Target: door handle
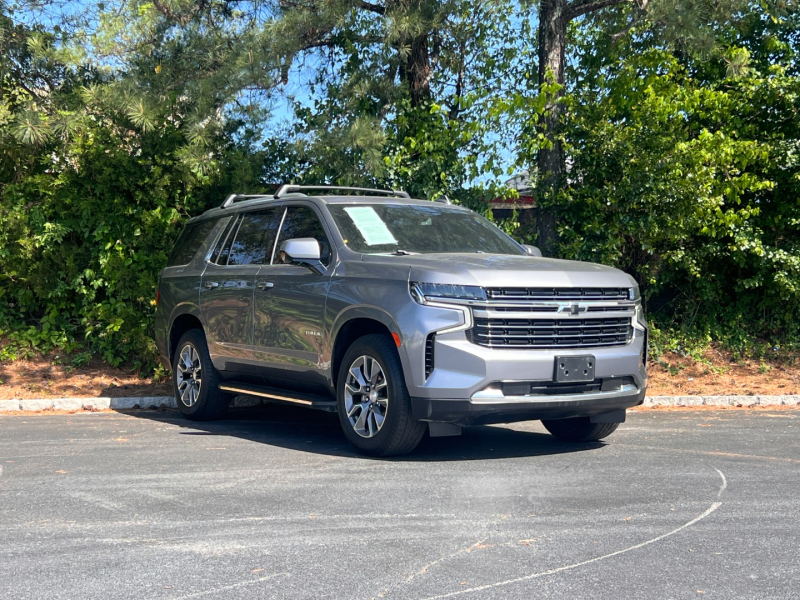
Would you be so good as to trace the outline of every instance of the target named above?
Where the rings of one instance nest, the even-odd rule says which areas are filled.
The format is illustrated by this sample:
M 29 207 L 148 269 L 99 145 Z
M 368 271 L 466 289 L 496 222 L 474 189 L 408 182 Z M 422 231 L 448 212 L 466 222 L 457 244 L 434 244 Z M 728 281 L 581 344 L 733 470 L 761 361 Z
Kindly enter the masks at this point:
M 219 283 L 210 281 L 204 283 L 204 287 L 210 290 L 219 287 Z
M 263 291 L 267 289 L 273 288 L 274 284 L 273 282 L 260 282 L 256 285 L 259 290 Z

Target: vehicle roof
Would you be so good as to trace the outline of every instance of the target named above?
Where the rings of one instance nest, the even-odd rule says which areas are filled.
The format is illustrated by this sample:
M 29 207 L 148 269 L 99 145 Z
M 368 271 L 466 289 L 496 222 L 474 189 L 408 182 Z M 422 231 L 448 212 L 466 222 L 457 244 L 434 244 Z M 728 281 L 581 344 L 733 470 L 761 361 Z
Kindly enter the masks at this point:
M 385 196 L 327 195 L 308 195 L 301 193 L 290 193 L 276 199 L 271 195 L 266 195 L 236 202 L 226 207 L 216 207 L 208 210 L 198 216 L 194 217 L 189 221 L 197 221 L 235 214 L 243 209 L 253 208 L 275 204 L 282 204 L 288 201 L 305 200 L 316 201 L 321 204 L 396 204 L 429 206 L 435 202 L 429 200 L 417 199 L 394 196 L 389 197 Z M 455 209 L 464 209 L 459 206 L 437 202 L 437 206 Z

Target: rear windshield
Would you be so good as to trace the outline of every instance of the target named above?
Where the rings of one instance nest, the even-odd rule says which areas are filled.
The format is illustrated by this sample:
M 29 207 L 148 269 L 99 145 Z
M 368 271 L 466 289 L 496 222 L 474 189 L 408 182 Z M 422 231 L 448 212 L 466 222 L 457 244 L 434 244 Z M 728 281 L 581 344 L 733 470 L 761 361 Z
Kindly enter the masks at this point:
M 180 235 L 173 248 L 168 260 L 167 267 L 185 265 L 191 262 L 198 250 L 206 239 L 213 228 L 217 224 L 217 219 L 209 219 L 196 223 L 192 223 L 186 226 Z
M 334 204 L 328 207 L 347 246 L 354 251 L 372 254 L 393 253 L 399 251 L 414 253 L 473 253 L 478 252 L 496 254 L 525 255 L 524 250 L 495 226 L 474 212 L 439 204 L 423 205 L 395 204 L 373 204 L 359 203 L 354 205 Z

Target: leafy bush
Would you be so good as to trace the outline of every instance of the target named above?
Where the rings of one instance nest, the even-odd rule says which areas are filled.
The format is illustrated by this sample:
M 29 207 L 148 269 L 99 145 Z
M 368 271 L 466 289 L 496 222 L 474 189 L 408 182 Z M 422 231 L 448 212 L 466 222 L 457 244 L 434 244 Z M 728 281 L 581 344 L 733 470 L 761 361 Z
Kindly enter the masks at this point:
M 800 165 L 797 142 L 800 137 L 800 79 L 795 67 L 799 44 L 785 27 L 756 13 L 721 34 L 723 49 L 718 56 L 694 61 L 644 40 L 615 43 L 602 35 L 585 41 L 581 61 L 585 77 L 578 82 L 570 99 L 570 117 L 565 134 L 572 162 L 570 181 L 559 201 L 562 256 L 615 265 L 633 274 L 642 286 L 652 320 L 671 340 L 718 341 L 742 351 L 760 339 L 773 344 L 800 341 Z
M 157 277 L 186 219 L 219 202 L 218 190 L 257 185 L 263 153 L 253 152 L 247 144 L 231 144 L 242 123 L 230 120 L 228 130 L 217 133 L 202 169 L 187 169 L 184 123 L 169 110 L 150 116 L 147 125 L 109 102 L 97 102 L 104 93 L 105 80 L 96 73 L 70 69 L 56 61 L 34 57 L 30 50 L 34 31 L 0 22 L 0 47 L 26 69 L 0 71 L 0 256 L 3 266 L 0 277 L 0 361 L 57 347 L 70 351 L 83 347 L 115 365 L 132 359 L 139 368 L 150 368 L 156 359 L 151 327 Z M 22 80 L 26 77 L 46 77 L 51 92 L 45 97 L 31 92 L 41 83 Z M 238 163 L 238 169 L 218 170 L 222 153 Z

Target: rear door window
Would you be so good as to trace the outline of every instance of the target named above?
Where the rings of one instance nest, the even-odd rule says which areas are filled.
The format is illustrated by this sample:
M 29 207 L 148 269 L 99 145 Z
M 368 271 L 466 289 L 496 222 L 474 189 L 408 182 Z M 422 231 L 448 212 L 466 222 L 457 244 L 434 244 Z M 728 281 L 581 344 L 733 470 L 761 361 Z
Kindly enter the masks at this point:
M 282 211 L 272 208 L 266 210 L 244 213 L 241 222 L 231 246 L 227 261 L 227 265 L 262 265 L 270 261 Z

